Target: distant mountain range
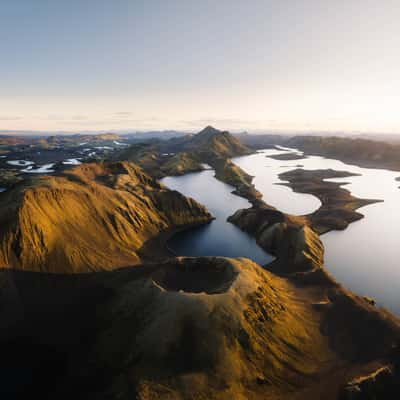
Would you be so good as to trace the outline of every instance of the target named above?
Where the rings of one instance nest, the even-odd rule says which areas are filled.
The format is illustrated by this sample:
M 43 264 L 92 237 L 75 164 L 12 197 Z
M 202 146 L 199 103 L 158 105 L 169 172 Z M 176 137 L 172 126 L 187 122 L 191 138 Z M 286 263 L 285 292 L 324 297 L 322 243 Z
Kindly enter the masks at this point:
M 40 131 L 18 130 L 0 130 L 0 137 L 17 136 L 28 137 L 33 138 L 53 136 L 93 136 L 107 134 L 115 134 L 119 136 L 123 136 L 140 139 L 154 138 L 163 139 L 168 139 L 174 137 L 179 137 L 187 135 L 191 133 L 174 130 L 161 130 L 143 131 L 121 130 L 86 131 Z

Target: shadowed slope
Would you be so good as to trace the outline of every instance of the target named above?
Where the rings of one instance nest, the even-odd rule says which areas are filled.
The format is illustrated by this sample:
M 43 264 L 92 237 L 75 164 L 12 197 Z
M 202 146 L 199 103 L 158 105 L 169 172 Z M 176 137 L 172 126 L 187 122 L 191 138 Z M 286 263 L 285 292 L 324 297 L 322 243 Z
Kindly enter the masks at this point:
M 163 263 L 124 269 L 119 271 L 65 276 L 10 271 L 2 273 L 2 277 L 8 276 L 8 287 L 14 287 L 14 294 L 24 312 L 24 318 L 6 331 L 11 335 L 2 339 L 3 348 L 7 347 L 19 361 L 18 371 L 21 378 L 16 390 L 40 391 L 42 398 L 68 398 L 175 399 L 196 398 L 219 399 L 246 399 L 283 398 L 315 382 L 318 376 L 326 374 L 324 364 L 337 361 L 319 330 L 319 315 L 300 296 L 294 286 L 260 268 L 257 264 L 245 259 L 205 258 L 181 258 Z M 40 344 L 49 350 L 35 359 L 24 359 L 31 349 L 37 349 Z M 192 285 L 201 271 L 201 287 L 185 287 L 179 291 L 184 281 Z M 0 369 L 5 371 L 7 364 L 4 352 Z M 34 387 L 30 386 L 29 374 L 35 374 Z M 57 349 L 50 358 L 51 349 Z
M 364 299 L 351 295 L 336 285 L 315 285 L 300 287 L 263 269 L 249 259 L 201 258 L 173 258 L 165 262 L 93 274 L 57 275 L 10 270 L 0 272 L 0 307 L 14 312 L 3 313 L 0 322 L 0 345 L 2 350 L 0 377 L 9 377 L 0 387 L 14 393 L 37 395 L 44 399 L 137 399 L 145 400 L 171 399 L 255 399 L 337 400 L 343 386 L 361 375 L 367 375 L 392 362 L 393 347 L 399 339 L 400 331 L 398 322 L 376 309 Z M 392 380 L 399 376 L 393 366 Z

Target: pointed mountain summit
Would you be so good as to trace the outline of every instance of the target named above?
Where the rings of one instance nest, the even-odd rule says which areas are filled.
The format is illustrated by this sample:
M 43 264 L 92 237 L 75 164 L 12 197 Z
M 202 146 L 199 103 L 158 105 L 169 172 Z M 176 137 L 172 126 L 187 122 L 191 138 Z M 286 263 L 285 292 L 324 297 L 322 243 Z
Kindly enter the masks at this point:
M 253 152 L 235 137 L 226 131 L 221 131 L 211 126 L 207 126 L 197 134 L 161 141 L 149 143 L 141 143 L 133 145 L 116 154 L 114 159 L 133 161 L 143 168 L 151 176 L 159 178 L 166 175 L 179 175 L 185 173 L 199 171 L 203 170 L 202 163 L 207 163 L 218 169 L 216 163 L 226 162 L 228 158 L 250 154 Z
M 188 150 L 212 154 L 217 157 L 228 158 L 251 153 L 250 149 L 244 145 L 237 139 L 227 131 L 221 131 L 211 126 L 207 126 L 197 134 L 193 136 L 190 142 L 186 144 L 186 150 Z
M 210 125 L 208 125 L 195 135 L 198 136 L 207 136 L 209 137 L 220 133 L 223 132 L 219 130 Z

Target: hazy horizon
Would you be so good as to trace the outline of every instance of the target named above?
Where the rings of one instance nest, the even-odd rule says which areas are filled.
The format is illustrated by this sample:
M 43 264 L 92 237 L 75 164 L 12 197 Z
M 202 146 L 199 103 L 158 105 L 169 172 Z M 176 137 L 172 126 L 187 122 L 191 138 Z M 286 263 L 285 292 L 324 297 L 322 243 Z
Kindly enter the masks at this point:
M 203 126 L 202 128 L 189 130 L 161 128 L 159 129 L 111 129 L 89 130 L 82 129 L 70 130 L 7 130 L 0 129 L 0 136 L 20 136 L 27 137 L 31 136 L 44 137 L 60 135 L 87 135 L 110 134 L 126 135 L 139 134 L 143 134 L 155 132 L 163 133 L 172 132 L 176 132 L 182 134 L 196 134 L 207 126 Z M 297 135 L 324 136 L 348 136 L 353 138 L 358 136 L 367 138 L 369 137 L 378 139 L 380 136 L 383 140 L 388 137 L 392 137 L 400 140 L 400 136 L 398 133 L 379 131 L 381 132 L 367 131 L 346 131 L 334 130 L 330 131 L 326 130 L 273 130 L 263 129 L 257 130 L 223 129 L 225 127 L 211 126 L 221 131 L 228 131 L 233 134 L 266 135 L 297 136 Z
M 48 131 L 77 132 L 81 131 L 174 130 L 194 132 L 208 125 L 233 131 L 360 132 L 400 133 L 400 116 L 396 108 L 400 102 L 399 55 L 400 35 L 400 4 L 394 0 L 375 1 L 357 0 L 322 2 L 316 0 L 288 1 L 259 1 L 250 6 L 242 1 L 156 1 L 138 2 L 125 0 L 107 1 L 93 0 L 64 2 L 16 0 L 3 2 L 0 15 L 1 55 L 3 61 L 0 65 L 0 131 Z

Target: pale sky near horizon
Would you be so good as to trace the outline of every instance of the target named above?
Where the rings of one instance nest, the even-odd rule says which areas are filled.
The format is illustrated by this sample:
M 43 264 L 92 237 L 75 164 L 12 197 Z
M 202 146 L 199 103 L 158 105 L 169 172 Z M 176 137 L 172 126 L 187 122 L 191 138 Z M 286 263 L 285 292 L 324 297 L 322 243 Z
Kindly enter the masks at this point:
M 324 130 L 400 132 L 400 0 L 394 0 L 242 0 L 106 0 L 0 0 L 0 130 L 65 130 L 170 129 L 197 130 L 209 123 L 223 130 Z

